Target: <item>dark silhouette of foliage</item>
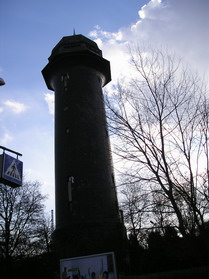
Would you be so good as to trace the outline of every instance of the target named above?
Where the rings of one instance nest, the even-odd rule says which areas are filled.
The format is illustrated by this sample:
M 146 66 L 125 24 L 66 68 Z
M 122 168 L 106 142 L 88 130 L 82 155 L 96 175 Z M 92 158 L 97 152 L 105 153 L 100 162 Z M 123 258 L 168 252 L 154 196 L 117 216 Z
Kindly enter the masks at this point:
M 32 262 L 35 263 L 41 255 L 50 253 L 51 232 L 50 227 L 50 223 L 45 216 L 44 211 L 44 202 L 46 197 L 41 194 L 40 189 L 40 182 L 25 182 L 22 187 L 12 188 L 6 185 L 1 184 L 0 187 L 0 256 L 1 272 L 8 275 L 14 271 L 12 270 L 21 270 L 21 266 L 24 261 L 24 266 L 28 267 Z M 27 260 L 29 264 L 26 264 Z

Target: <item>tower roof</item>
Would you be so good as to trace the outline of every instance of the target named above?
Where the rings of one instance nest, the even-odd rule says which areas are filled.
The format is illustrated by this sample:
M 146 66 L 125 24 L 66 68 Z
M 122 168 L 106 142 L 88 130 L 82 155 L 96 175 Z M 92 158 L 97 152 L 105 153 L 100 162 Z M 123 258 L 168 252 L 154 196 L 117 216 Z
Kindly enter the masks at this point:
M 102 51 L 100 50 L 95 42 L 89 39 L 84 36 L 79 34 L 80 35 L 75 35 L 63 37 L 59 42 L 53 49 L 49 58 L 48 57 L 49 62 L 42 71 L 44 77 L 47 85 L 50 90 L 54 90 L 53 81 L 53 75 L 59 70 L 66 70 L 71 67 L 80 66 L 87 66 L 93 69 L 97 70 L 100 75 L 102 83 L 102 86 L 106 85 L 107 83 L 111 81 L 110 62 L 102 57 Z
M 74 53 L 78 53 L 87 52 L 91 54 L 91 53 L 95 55 L 95 54 L 101 57 L 102 57 L 102 51 L 98 48 L 97 44 L 93 41 L 80 34 L 79 35 L 67 36 L 63 37 L 59 42 L 53 49 L 51 55 L 48 59 L 50 61 L 56 57 L 57 56 L 70 54 Z

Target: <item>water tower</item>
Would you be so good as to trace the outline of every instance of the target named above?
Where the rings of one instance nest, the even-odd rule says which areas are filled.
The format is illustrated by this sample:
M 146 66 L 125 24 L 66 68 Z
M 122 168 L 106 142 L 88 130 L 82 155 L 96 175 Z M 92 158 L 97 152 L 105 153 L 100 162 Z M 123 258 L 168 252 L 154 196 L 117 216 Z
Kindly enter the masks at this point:
M 56 228 L 54 234 L 54 244 L 59 258 L 73 257 L 111 251 L 115 252 L 118 263 L 124 256 L 124 229 L 120 214 L 116 192 L 109 139 L 106 120 L 102 88 L 111 81 L 110 63 L 102 57 L 102 53 L 95 42 L 81 35 L 74 35 L 62 38 L 52 51 L 49 62 L 42 71 L 47 87 L 55 92 L 55 185 L 56 215 Z

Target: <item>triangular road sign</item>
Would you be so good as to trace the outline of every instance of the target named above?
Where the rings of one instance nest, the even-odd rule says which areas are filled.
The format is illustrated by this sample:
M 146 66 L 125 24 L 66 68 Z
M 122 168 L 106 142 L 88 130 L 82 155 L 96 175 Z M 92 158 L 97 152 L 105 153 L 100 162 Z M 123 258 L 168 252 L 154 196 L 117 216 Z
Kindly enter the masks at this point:
M 11 186 L 12 187 L 18 187 L 22 185 L 22 179 L 23 167 L 23 163 L 19 160 L 5 153 L 4 153 L 0 155 L 0 183 Z
M 5 174 L 6 175 L 18 180 L 21 181 L 21 176 L 19 172 L 17 167 L 16 162 L 14 159 L 6 171 Z

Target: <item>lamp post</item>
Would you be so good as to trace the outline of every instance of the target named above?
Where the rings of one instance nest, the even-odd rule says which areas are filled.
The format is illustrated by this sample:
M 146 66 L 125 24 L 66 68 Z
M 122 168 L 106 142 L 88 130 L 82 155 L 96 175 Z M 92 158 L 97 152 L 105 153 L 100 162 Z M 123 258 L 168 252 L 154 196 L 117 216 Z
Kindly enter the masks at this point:
M 5 83 L 4 79 L 0 77 L 0 86 L 6 85 L 5 84 Z
M 3 154 L 0 154 L 0 183 L 2 183 L 8 185 L 12 187 L 18 187 L 22 185 L 22 180 L 23 164 L 22 162 L 18 160 L 18 156 L 22 156 L 22 154 L 13 150 L 12 150 L 0 145 L 0 150 L 1 148 L 3 150 Z M 7 151 L 16 154 L 17 158 L 16 159 L 13 157 L 5 153 L 5 151 Z M 4 79 L 0 77 L 0 86 L 6 85 Z

